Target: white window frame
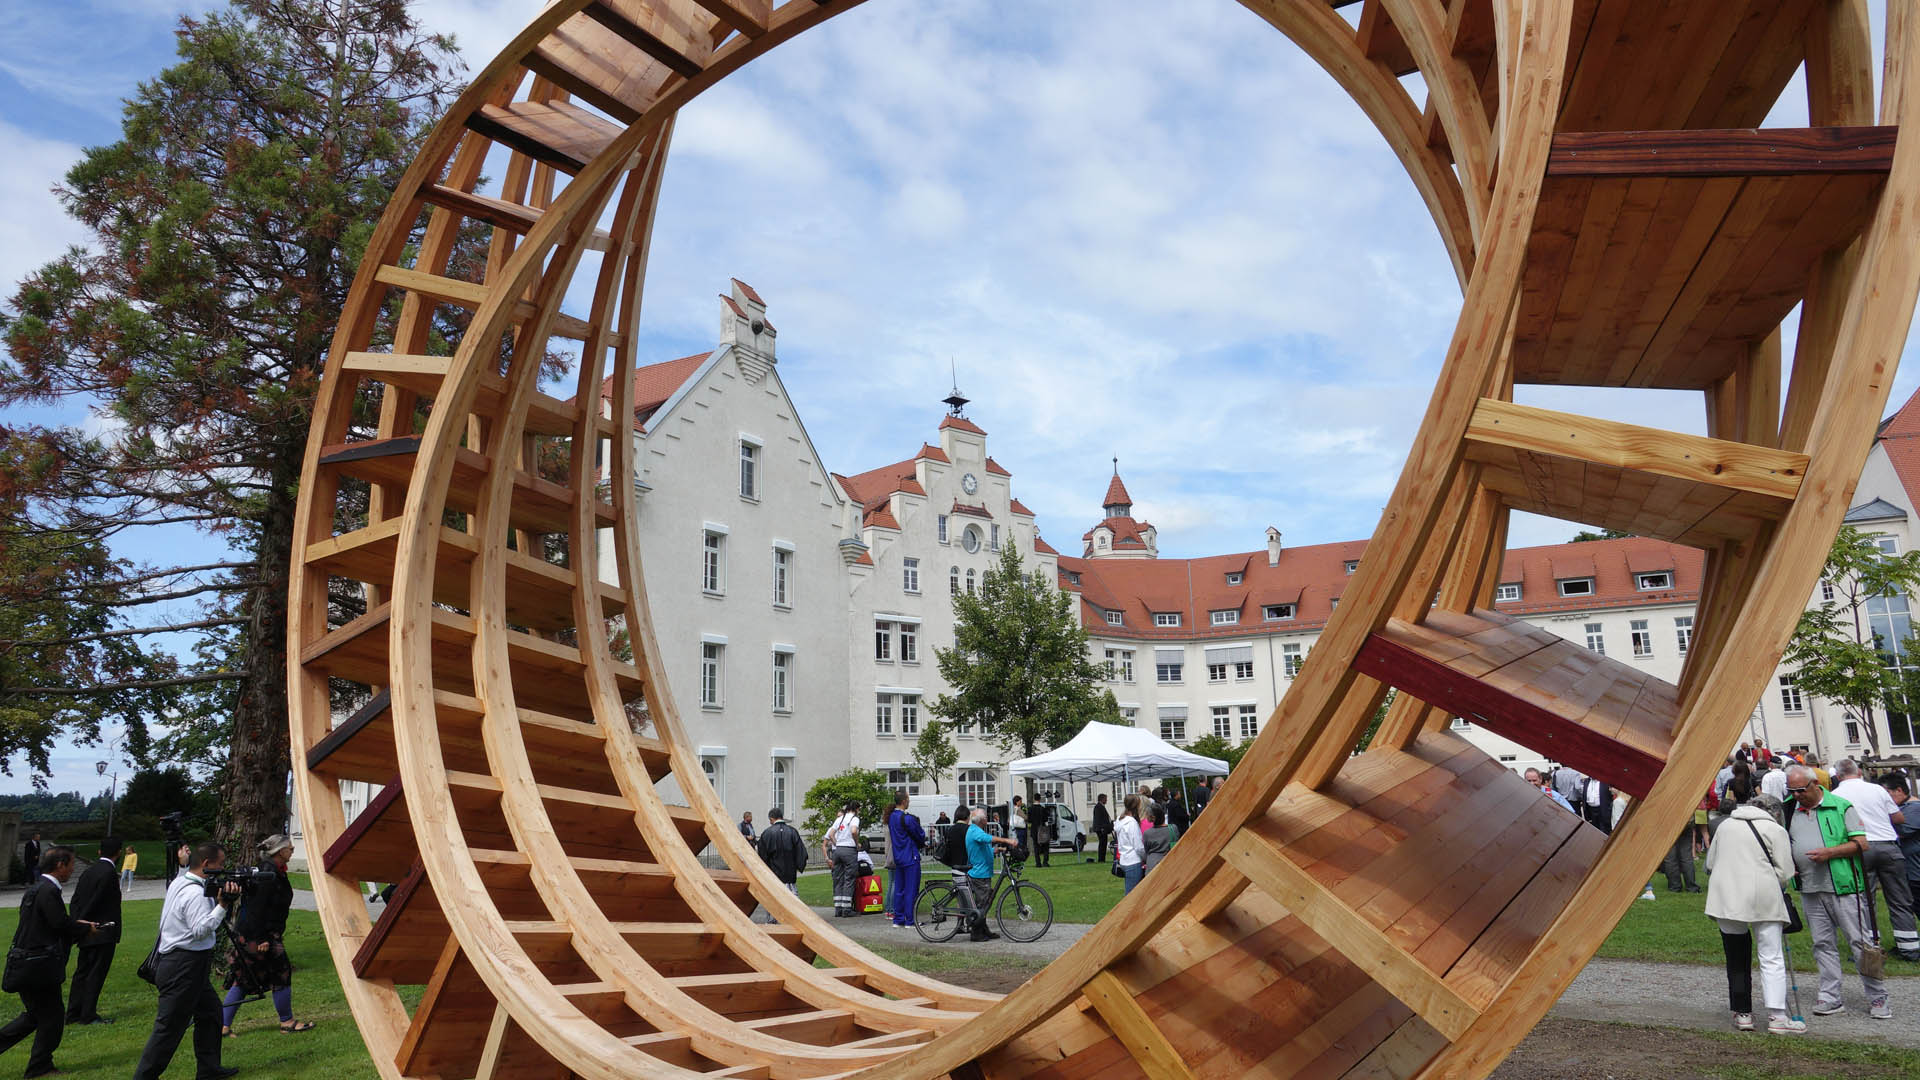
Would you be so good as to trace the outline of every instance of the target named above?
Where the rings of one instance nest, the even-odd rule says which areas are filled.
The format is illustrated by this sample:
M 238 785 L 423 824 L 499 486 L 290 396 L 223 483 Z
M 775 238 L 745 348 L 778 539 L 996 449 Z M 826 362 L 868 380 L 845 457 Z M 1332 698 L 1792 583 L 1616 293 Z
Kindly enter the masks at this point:
M 919 695 L 896 695 L 897 717 L 900 734 L 904 737 L 919 735 L 919 722 L 920 700 Z
M 1359 563 L 1358 559 L 1344 560 L 1343 566 L 1345 573 L 1349 575 L 1357 571 Z
M 1303 647 L 1297 643 L 1283 643 L 1281 648 L 1284 677 L 1290 680 L 1296 677 L 1305 659 Z
M 1159 720 L 1159 736 L 1165 741 L 1178 745 L 1186 742 L 1186 717 L 1171 717 L 1161 716 Z
M 1244 573 L 1240 571 L 1235 571 L 1226 573 L 1226 584 L 1230 586 L 1237 586 L 1242 584 L 1244 580 Z
M 791 609 L 792 577 L 794 549 L 791 545 L 775 540 L 772 549 L 772 603 L 775 608 Z
M 991 806 L 997 804 L 997 779 L 994 770 L 982 768 L 961 769 L 956 776 L 956 791 L 961 802 L 969 806 Z
M 1291 603 L 1281 604 L 1265 605 L 1263 609 L 1263 617 L 1265 621 L 1285 621 L 1295 618 L 1296 605 Z
M 1229 680 L 1229 664 L 1224 661 L 1217 662 L 1207 661 L 1208 683 L 1223 683 Z
M 1107 667 L 1109 680 L 1125 683 L 1132 683 L 1134 679 L 1133 663 L 1134 659 L 1134 651 L 1129 649 L 1106 649 L 1103 654 Z
M 1209 709 L 1213 734 L 1222 739 L 1230 739 L 1233 731 L 1231 708 L 1227 706 L 1213 706 Z
M 1251 660 L 1233 661 L 1234 675 L 1235 681 L 1250 681 L 1254 678 L 1253 664 Z
M 875 719 L 875 735 L 882 737 L 893 737 L 894 730 L 893 694 L 876 694 Z
M 1156 662 L 1156 683 L 1160 685 L 1178 685 L 1182 683 L 1184 662 L 1164 663 Z
M 976 573 L 974 568 L 967 568 L 965 575 L 965 579 L 966 591 L 968 595 L 974 595 L 976 590 Z
M 958 596 L 960 593 L 960 569 L 957 565 L 951 567 L 949 576 L 950 596 Z
M 902 579 L 903 591 L 910 594 L 916 594 L 920 593 L 919 574 L 919 559 L 912 557 L 904 557 L 902 561 Z
M 1893 557 L 1899 555 L 1899 544 L 1896 537 L 1886 534 L 1871 534 L 1867 538 L 1879 552 L 1883 556 Z
M 792 712 L 793 692 L 793 666 L 794 648 L 790 645 L 785 646 L 776 644 L 773 648 L 772 657 L 771 685 L 772 712 L 785 714 Z
M 1000 525 L 997 523 L 991 523 L 989 527 L 990 531 L 989 546 L 989 550 L 998 551 L 1000 548 Z
M 918 624 L 902 620 L 898 625 L 899 640 L 898 649 L 899 662 L 903 664 L 918 664 Z
M 1673 588 L 1673 576 L 1671 571 L 1660 571 L 1656 572 L 1644 572 L 1635 574 L 1636 589 L 1640 591 L 1658 591 L 1669 590 Z
M 1630 620 L 1630 639 L 1632 655 L 1637 658 L 1651 657 L 1654 653 L 1653 637 L 1649 628 L 1649 620 L 1643 619 Z
M 1556 582 L 1558 592 L 1561 597 L 1584 597 L 1594 595 L 1595 581 L 1592 577 L 1561 579 Z
M 1110 609 L 1104 612 L 1105 620 L 1108 625 L 1118 626 L 1123 625 L 1124 617 L 1122 611 Z
M 1606 655 L 1603 624 L 1599 622 L 1583 623 L 1583 629 L 1588 650 L 1603 656 Z
M 1797 675 L 1783 674 L 1777 678 L 1782 702 L 1783 712 L 1788 715 L 1803 715 L 1807 711 L 1804 697 L 1797 685 Z
M 788 787 L 792 771 L 792 758 L 780 756 L 773 756 L 770 765 L 770 790 L 772 798 L 772 805 L 781 809 L 784 814 L 790 812 L 787 806 Z
M 1210 611 L 1210 624 L 1215 626 L 1232 625 L 1239 623 L 1239 609 L 1222 609 Z
M 1674 623 L 1679 655 L 1686 656 L 1690 648 L 1694 620 L 1693 616 L 1681 616 L 1675 618 Z
M 894 624 L 891 620 L 876 619 L 874 625 L 874 651 L 873 658 L 876 663 L 893 663 L 895 656 L 893 646 Z
M 726 590 L 726 547 L 727 531 L 709 524 L 702 527 L 702 591 L 707 595 L 724 597 Z
M 1178 628 L 1181 624 L 1181 615 L 1177 612 L 1154 612 L 1155 626 L 1163 628 Z
M 1516 602 L 1522 599 L 1522 585 L 1518 583 L 1503 583 L 1497 585 L 1494 598 L 1495 602 Z
M 940 513 L 937 517 L 937 541 L 941 544 L 950 544 L 949 515 Z
M 1244 740 L 1256 737 L 1259 732 L 1259 722 L 1258 709 L 1256 705 L 1243 704 L 1238 707 L 1238 716 L 1240 723 L 1240 738 Z
M 739 495 L 745 501 L 758 502 L 758 475 L 759 453 L 762 448 L 760 443 L 743 435 L 739 440 Z
M 701 676 L 699 697 L 701 709 L 717 710 L 724 707 L 723 684 L 725 643 L 703 640 L 701 644 Z

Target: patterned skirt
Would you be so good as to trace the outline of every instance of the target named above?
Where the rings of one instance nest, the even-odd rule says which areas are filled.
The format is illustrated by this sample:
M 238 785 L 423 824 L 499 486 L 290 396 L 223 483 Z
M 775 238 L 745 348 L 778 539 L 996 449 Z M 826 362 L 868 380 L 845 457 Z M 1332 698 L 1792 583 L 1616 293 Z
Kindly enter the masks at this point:
M 234 933 L 226 955 L 227 969 L 225 987 L 240 986 L 244 994 L 251 996 L 263 995 L 273 990 L 291 986 L 292 967 L 283 940 L 276 936 L 268 939 L 268 947 L 264 952 L 256 951 L 258 942 L 248 942 Z

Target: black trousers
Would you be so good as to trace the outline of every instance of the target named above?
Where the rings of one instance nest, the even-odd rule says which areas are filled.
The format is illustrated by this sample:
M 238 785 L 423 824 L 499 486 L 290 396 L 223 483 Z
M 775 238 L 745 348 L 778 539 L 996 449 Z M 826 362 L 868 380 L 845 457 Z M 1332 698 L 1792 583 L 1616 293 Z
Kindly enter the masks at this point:
M 1096 833 L 1098 839 L 1097 850 L 1097 862 L 1103 863 L 1106 861 L 1108 844 L 1111 833 L 1105 831 Z
M 159 999 L 155 1025 L 134 1074 L 134 1080 L 158 1080 L 167 1067 L 189 1025 L 193 1026 L 197 1076 L 208 1077 L 220 1068 L 221 1040 L 221 1003 L 208 978 L 213 956 L 213 950 L 194 952 L 176 948 L 161 954 L 156 964 Z
M 113 943 L 96 946 L 82 946 L 77 950 L 78 958 L 72 980 L 66 1014 L 67 1023 L 88 1023 L 98 1018 L 98 999 L 112 962 L 116 947 Z
M 38 1076 L 53 1070 L 52 1056 L 62 1039 L 64 1031 L 63 1011 L 60 985 L 56 983 L 49 986 L 24 990 L 18 994 L 26 1011 L 0 1028 L 0 1054 L 5 1052 L 31 1034 L 35 1039 L 23 1074 L 28 1077 Z
M 1723 932 L 1721 933 L 1729 990 L 1729 1004 L 1731 1011 L 1738 1013 L 1752 1013 L 1752 972 L 1753 936 L 1748 933 L 1733 935 Z

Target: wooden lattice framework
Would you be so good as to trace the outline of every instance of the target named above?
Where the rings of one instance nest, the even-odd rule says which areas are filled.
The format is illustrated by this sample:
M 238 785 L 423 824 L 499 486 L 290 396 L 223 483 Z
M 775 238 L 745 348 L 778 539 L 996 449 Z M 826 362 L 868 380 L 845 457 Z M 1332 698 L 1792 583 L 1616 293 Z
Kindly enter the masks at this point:
M 327 937 L 372 1058 L 385 1077 L 1221 1076 L 1484 1077 L 1554 1002 L 1638 892 L 1768 681 L 1861 470 L 1920 288 L 1920 140 L 1895 136 L 1914 108 L 1920 29 L 1907 0 L 1891 1 L 1877 104 L 1865 0 L 1366 0 L 1356 28 L 1323 0 L 1242 0 L 1326 68 L 1387 137 L 1431 211 L 1466 293 L 1460 318 L 1407 466 L 1336 615 L 1240 769 L 1159 870 L 1059 960 L 1004 999 L 928 981 L 856 947 L 810 913 L 761 869 L 705 782 L 662 682 L 633 529 L 630 371 L 650 229 L 676 109 L 716 81 L 854 0 L 556 0 L 486 67 L 430 137 L 373 238 L 332 347 L 304 466 L 291 588 L 294 779 Z M 1488 611 L 1511 508 L 1697 545 L 1709 552 L 1697 636 L 1677 686 Z M 1460 713 L 1640 796 L 1611 839 L 1576 822 L 1445 727 Z M 1513 405 L 1520 383 L 1702 390 L 1711 437 L 1695 437 Z M 537 392 L 536 361 L 553 337 L 579 342 L 579 406 Z M 453 237 L 475 222 L 494 230 L 483 282 L 446 277 Z M 1752 130 L 1803 66 L 1812 128 Z M 429 355 L 429 318 L 450 307 L 472 319 L 452 356 Z M 340 578 L 365 588 L 367 615 L 331 626 L 325 597 Z M 364 685 L 372 702 L 336 726 L 328 680 Z M 1349 754 L 1389 685 L 1402 689 L 1369 753 Z M 351 825 L 337 795 L 343 779 L 385 785 Z M 378 923 L 370 921 L 360 885 L 404 875 Z M 589 268 L 596 286 L 586 314 L 560 313 L 567 287 Z M 509 150 L 497 196 L 472 190 L 493 149 Z M 1783 366 L 1780 320 L 1804 302 L 1792 356 Z M 611 536 L 618 584 L 598 579 L 600 530 Z M 644 694 L 654 735 L 632 734 L 630 706 Z M 1417 70 L 1430 93 L 1423 111 L 1397 77 Z M 710 844 L 733 870 L 709 870 L 694 853 Z M 396 345 L 368 350 L 383 311 Z M 559 456 L 571 482 L 554 482 L 538 462 Z M 610 415 L 597 406 L 606 375 L 618 389 Z M 396 986 L 425 986 L 411 1010 Z M 633 662 L 609 647 L 624 628 Z

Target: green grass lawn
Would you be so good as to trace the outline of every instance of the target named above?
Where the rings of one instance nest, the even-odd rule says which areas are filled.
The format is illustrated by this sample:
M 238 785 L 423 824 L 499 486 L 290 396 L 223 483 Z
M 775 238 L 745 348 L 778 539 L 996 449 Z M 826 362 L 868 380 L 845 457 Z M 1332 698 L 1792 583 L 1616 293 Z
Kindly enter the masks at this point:
M 1083 861 L 1085 857 L 1064 852 L 1054 855 L 1050 867 L 1036 867 L 1028 862 L 1022 876 L 1043 886 L 1051 896 L 1055 907 L 1055 922 L 1088 923 L 1098 921 L 1122 896 L 1122 880 L 1111 875 L 1110 864 L 1090 864 Z M 811 905 L 832 906 L 831 878 L 825 873 L 801 877 L 798 882 L 799 895 Z M 944 877 L 950 873 L 945 865 L 933 860 L 924 860 L 922 884 Z M 886 871 L 880 870 L 882 888 L 889 886 Z
M 1662 880 L 1656 882 L 1656 901 L 1636 901 L 1600 949 L 1598 956 L 1633 960 L 1721 965 L 1724 960 L 1716 925 L 1704 915 L 1705 893 L 1668 893 Z M 1786 937 L 1795 970 L 1813 972 L 1810 935 L 1806 931 Z M 1920 964 L 1901 961 L 1888 954 L 1885 967 L 1889 975 L 1920 975 Z M 1879 911 L 1882 941 L 1891 943 L 1891 928 L 1883 902 Z M 1796 895 L 1796 904 L 1804 912 L 1804 906 Z M 1852 961 L 1842 959 L 1849 971 Z M 1702 875 L 1703 890 L 1707 879 Z

